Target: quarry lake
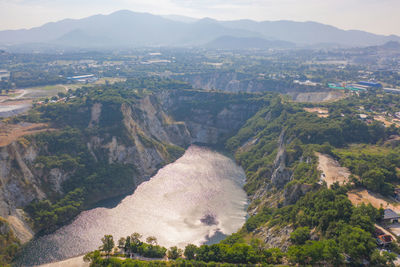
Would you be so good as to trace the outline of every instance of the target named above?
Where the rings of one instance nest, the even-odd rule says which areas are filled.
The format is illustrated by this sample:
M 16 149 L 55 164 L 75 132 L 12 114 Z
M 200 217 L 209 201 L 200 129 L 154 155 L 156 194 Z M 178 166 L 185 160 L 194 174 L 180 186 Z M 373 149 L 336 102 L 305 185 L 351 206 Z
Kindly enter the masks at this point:
M 247 200 L 246 194 L 242 189 L 245 179 L 244 171 L 231 159 L 219 153 L 203 147 L 191 146 L 181 158 L 159 170 L 149 181 L 141 184 L 132 195 L 126 197 L 113 207 L 99 207 L 83 212 L 71 223 L 52 234 L 38 238 L 27 245 L 17 265 L 34 265 L 57 261 L 77 256 L 96 249 L 100 246 L 102 237 L 106 234 L 112 234 L 116 243 L 120 237 L 125 237 L 135 232 L 142 234 L 144 239 L 149 236 L 155 236 L 161 246 L 169 247 L 176 245 L 183 248 L 187 244 L 192 243 L 198 245 L 208 242 L 218 242 L 223 235 L 228 235 L 238 230 L 245 223 Z

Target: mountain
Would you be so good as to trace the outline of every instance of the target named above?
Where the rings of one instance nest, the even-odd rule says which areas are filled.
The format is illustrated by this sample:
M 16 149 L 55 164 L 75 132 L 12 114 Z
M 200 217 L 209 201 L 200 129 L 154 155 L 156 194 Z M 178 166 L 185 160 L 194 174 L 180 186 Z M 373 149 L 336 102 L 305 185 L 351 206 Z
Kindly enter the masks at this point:
M 287 48 L 294 47 L 296 44 L 284 41 L 275 41 L 267 40 L 263 38 L 255 37 L 243 37 L 225 36 L 221 36 L 205 45 L 206 48 L 219 49 L 239 50 L 240 49 L 258 49 L 281 48 Z
M 146 13 L 139 13 L 123 10 L 107 15 L 96 15 L 82 19 L 69 19 L 48 23 L 40 27 L 29 29 L 0 31 L 0 45 L 4 45 L 51 44 L 58 46 L 62 45 L 66 47 L 132 47 L 155 46 L 171 46 L 175 47 L 190 46 L 202 46 L 224 36 L 230 36 L 238 38 L 260 38 L 268 40 L 291 42 L 303 46 L 322 44 L 326 45 L 359 46 L 381 45 L 389 41 L 400 41 L 400 36 L 384 36 L 361 31 L 346 31 L 331 26 L 313 22 L 273 21 L 258 22 L 249 20 L 225 21 L 219 21 L 208 18 L 198 20 L 180 16 L 158 16 Z M 249 48 L 244 45 L 239 45 L 244 48 Z
M 331 44 L 339 44 L 345 46 L 364 46 L 380 44 L 390 41 L 400 41 L 400 36 L 388 36 L 378 35 L 362 31 L 354 30 L 342 30 L 332 26 L 314 22 L 275 21 L 271 21 L 257 22 L 249 20 L 238 20 L 236 21 L 231 21 L 221 22 L 221 24 L 229 28 L 255 31 L 268 38 L 282 40 L 304 45 Z

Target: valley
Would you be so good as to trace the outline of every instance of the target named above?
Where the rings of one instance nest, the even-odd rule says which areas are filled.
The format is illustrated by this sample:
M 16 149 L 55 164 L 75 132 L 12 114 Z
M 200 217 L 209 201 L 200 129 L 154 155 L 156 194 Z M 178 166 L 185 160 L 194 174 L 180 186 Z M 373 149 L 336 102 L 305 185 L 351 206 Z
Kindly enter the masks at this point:
M 382 77 L 382 84 L 397 86 L 395 70 L 390 70 L 393 76 L 379 77 L 383 71 L 378 65 L 357 63 L 360 55 L 352 49 L 295 51 L 290 49 L 238 51 L 159 49 L 146 48 L 142 50 L 107 52 L 73 52 L 69 54 L 50 54 L 42 58 L 29 54 L 2 53 L 2 58 L 16 64 L 10 65 L 11 77 L 0 80 L 3 93 L 0 108 L 30 104 L 16 113 L 1 113 L 0 134 L 0 220 L 1 263 L 23 266 L 73 264 L 99 266 L 122 266 L 154 264 L 173 266 L 180 264 L 262 264 L 317 265 L 323 263 L 338 267 L 351 259 L 352 264 L 382 261 L 390 263 L 400 252 L 396 239 L 397 225 L 385 223 L 385 212 L 390 208 L 397 214 L 397 195 L 399 191 L 399 129 L 395 123 L 400 110 L 400 96 L 372 83 L 362 88 L 360 79 Z M 391 234 L 393 240 L 386 245 L 379 244 L 376 226 Z M 110 251 L 100 247 L 104 239 L 115 242 Z M 344 66 L 340 59 L 344 54 L 352 63 Z M 330 81 L 343 85 L 342 89 L 331 88 Z M 344 80 L 354 87 L 365 89 L 353 90 L 342 84 Z M 389 49 L 389 53 L 397 63 L 396 53 Z M 385 249 L 397 254 L 384 254 Z M 89 262 L 82 262 L 83 253 Z

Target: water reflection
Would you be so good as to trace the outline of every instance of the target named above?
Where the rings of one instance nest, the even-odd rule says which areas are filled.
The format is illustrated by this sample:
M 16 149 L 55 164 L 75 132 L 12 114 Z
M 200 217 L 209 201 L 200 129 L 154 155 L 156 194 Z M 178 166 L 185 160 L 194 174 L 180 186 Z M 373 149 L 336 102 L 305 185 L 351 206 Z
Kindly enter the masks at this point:
M 27 265 L 39 264 L 60 260 L 79 255 L 98 248 L 100 244 L 100 238 L 106 234 L 112 234 L 117 241 L 121 237 L 129 235 L 135 232 L 139 232 L 145 237 L 152 235 L 157 237 L 159 244 L 168 247 L 175 245 L 182 247 L 189 243 L 198 244 L 216 242 L 225 235 L 233 233 L 243 225 L 245 218 L 246 195 L 242 188 L 245 178 L 244 171 L 230 159 L 218 153 L 202 147 L 192 146 L 187 151 L 179 160 L 161 169 L 151 180 L 140 185 L 133 194 L 123 199 L 118 205 L 111 209 L 102 207 L 83 212 L 70 224 L 60 229 L 53 234 L 42 237 L 30 243 L 17 263 Z

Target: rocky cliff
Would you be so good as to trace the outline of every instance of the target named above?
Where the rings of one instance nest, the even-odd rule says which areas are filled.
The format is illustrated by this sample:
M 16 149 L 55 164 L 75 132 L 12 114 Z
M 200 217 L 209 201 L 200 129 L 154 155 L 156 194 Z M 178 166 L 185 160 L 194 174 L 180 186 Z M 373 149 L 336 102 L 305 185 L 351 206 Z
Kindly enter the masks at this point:
M 209 93 L 198 91 L 164 91 L 157 94 L 148 95 L 133 103 L 124 103 L 117 107 L 122 114 L 121 127 L 118 132 L 101 132 L 101 126 L 102 117 L 107 115 L 105 107 L 107 103 L 96 102 L 77 110 L 83 114 L 89 114 L 87 124 L 81 132 L 85 133 L 82 140 L 94 161 L 105 159 L 110 164 L 118 163 L 132 166 L 135 170 L 132 186 L 127 186 L 120 191 L 109 193 L 105 192 L 100 196 L 105 198 L 130 192 L 139 184 L 147 180 L 162 166 L 174 160 L 181 155 L 179 147 L 184 148 L 193 143 L 215 144 L 224 142 L 226 138 L 234 134 L 257 110 L 262 103 L 254 103 L 249 105 L 248 97 L 233 99 L 232 95 L 221 93 Z M 38 160 L 41 156 L 52 157 L 53 153 L 46 143 L 37 141 L 35 135 L 28 138 L 18 139 L 6 146 L 0 148 L 0 217 L 6 218 L 12 229 L 22 242 L 26 242 L 32 237 L 33 233 L 29 223 L 29 219 L 22 209 L 32 201 L 36 199 L 55 199 L 67 193 L 62 185 L 72 177 L 75 170 L 66 170 L 61 167 L 53 167 L 46 169 Z M 54 132 L 63 130 L 59 129 Z

